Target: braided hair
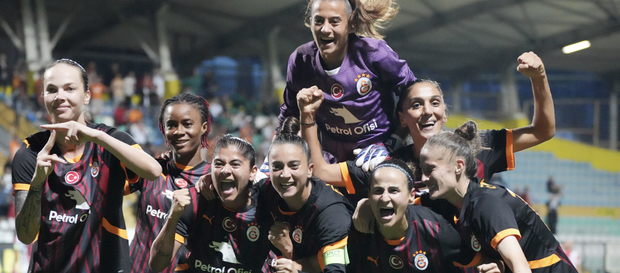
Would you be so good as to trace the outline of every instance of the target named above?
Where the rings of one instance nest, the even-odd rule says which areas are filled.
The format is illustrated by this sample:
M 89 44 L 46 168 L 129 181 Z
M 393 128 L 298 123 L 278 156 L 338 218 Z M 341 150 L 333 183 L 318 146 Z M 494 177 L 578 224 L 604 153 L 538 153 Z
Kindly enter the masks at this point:
M 212 123 L 211 122 L 211 116 L 209 110 L 209 104 L 207 100 L 202 97 L 194 95 L 190 93 L 180 93 L 165 101 L 160 111 L 159 122 L 159 128 L 163 135 L 165 134 L 164 123 L 163 119 L 165 110 L 168 106 L 179 104 L 185 104 L 194 106 L 198 110 L 200 111 L 201 117 L 201 123 L 207 122 L 208 125 L 207 130 L 201 137 L 201 146 L 204 148 L 210 148 L 208 144 L 208 136 L 210 132 Z

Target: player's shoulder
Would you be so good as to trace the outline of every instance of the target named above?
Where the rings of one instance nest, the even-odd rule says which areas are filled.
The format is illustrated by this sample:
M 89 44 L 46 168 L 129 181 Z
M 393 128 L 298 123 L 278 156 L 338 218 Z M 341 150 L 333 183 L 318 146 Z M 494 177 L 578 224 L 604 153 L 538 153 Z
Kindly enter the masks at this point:
M 305 43 L 297 47 L 295 51 L 291 54 L 291 58 L 305 57 L 310 56 L 310 57 L 314 57 L 318 49 L 314 41 L 310 41 L 310 42 Z
M 340 208 L 352 211 L 353 208 L 350 203 L 338 189 L 331 185 L 326 184 L 325 182 L 315 177 L 312 177 L 313 189 L 311 195 L 315 195 L 315 203 L 318 209 L 321 211 L 333 206 L 337 206 L 334 208 Z
M 25 138 L 26 139 L 22 142 L 27 146 L 25 146 L 28 150 L 37 151 L 37 152 L 41 150 L 45 145 L 49 139 L 51 133 L 52 132 L 47 130 L 45 131 L 41 131 L 33 134 Z

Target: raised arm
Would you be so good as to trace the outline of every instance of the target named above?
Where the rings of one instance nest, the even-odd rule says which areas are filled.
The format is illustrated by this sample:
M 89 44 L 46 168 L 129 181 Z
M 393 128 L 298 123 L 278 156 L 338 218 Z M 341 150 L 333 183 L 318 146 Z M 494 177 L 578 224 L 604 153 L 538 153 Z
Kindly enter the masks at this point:
M 121 141 L 102 131 L 90 128 L 78 122 L 70 121 L 64 123 L 41 125 L 42 128 L 50 130 L 66 132 L 65 140 L 74 143 L 87 142 L 91 141 L 96 143 L 113 154 L 128 168 L 139 176 L 149 180 L 156 180 L 161 173 L 162 169 L 156 160 L 145 152 L 141 150 L 133 148 L 128 144 Z
M 15 224 L 17 236 L 20 241 L 25 244 L 29 244 L 33 242 L 39 232 L 41 217 L 41 200 L 46 180 L 53 170 L 54 163 L 67 163 L 55 154 L 49 154 L 54 145 L 56 137 L 56 134 L 53 130 L 47 142 L 37 156 L 35 172 L 30 182 L 30 187 L 28 191 L 16 191 L 16 205 L 15 209 L 16 217 Z
M 297 95 L 297 101 L 300 113 L 301 136 L 309 145 L 311 152 L 311 160 L 314 165 L 314 175 L 327 183 L 340 187 L 345 187 L 342 176 L 339 164 L 328 164 L 323 157 L 322 149 L 318 137 L 315 115 L 323 100 L 323 92 L 315 86 L 311 87 L 300 90 Z
M 181 189 L 175 191 L 173 194 L 173 202 L 170 215 L 167 219 L 162 229 L 153 242 L 150 252 L 149 267 L 154 271 L 161 271 L 168 267 L 173 261 L 181 245 L 182 244 L 175 240 L 176 230 L 179 220 L 183 214 L 185 207 L 191 203 L 191 198 L 188 189 Z
M 517 60 L 519 64 L 517 70 L 524 75 L 530 78 L 532 84 L 532 88 L 534 100 L 534 113 L 531 124 L 527 126 L 513 129 L 513 151 L 517 152 L 531 147 L 537 145 L 550 139 L 555 135 L 555 120 L 554 105 L 544 65 L 541 59 L 534 52 L 525 52 Z

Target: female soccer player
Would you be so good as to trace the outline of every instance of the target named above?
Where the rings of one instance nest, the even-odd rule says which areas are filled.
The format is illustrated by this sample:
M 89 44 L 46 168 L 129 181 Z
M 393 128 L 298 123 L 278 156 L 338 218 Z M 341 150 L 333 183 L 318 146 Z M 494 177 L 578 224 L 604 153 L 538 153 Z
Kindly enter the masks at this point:
M 151 246 L 149 265 L 153 271 L 159 271 L 167 267 L 173 262 L 181 245 L 185 242 L 190 253 L 188 259 L 189 271 L 208 272 L 271 272 L 270 262 L 276 257 L 270 250 L 271 246 L 267 237 L 272 221 L 268 212 L 257 200 L 258 195 L 252 190 L 252 184 L 257 171 L 255 163 L 255 151 L 251 144 L 239 138 L 225 135 L 215 145 L 213 153 L 211 180 L 219 198 L 207 200 L 193 188 L 176 190 L 173 195 L 172 207 L 163 228 Z
M 553 103 L 543 63 L 537 55 L 532 52 L 526 52 L 519 57 L 517 70 L 530 78 L 534 95 L 535 105 L 534 117 L 531 125 L 514 129 L 491 130 L 482 132 L 483 146 L 488 147 L 478 154 L 478 158 L 485 171 L 481 178 L 489 179 L 495 173 L 515 168 L 514 153 L 539 144 L 553 137 L 555 130 L 555 120 Z M 397 105 L 397 111 L 401 126 L 408 128 L 414 143 L 395 151 L 391 156 L 413 164 L 419 167 L 419 157 L 420 151 L 427 139 L 441 132 L 443 124 L 447 121 L 446 108 L 441 90 L 438 83 L 428 80 L 418 80 L 408 88 L 406 92 L 402 92 Z M 350 201 L 355 202 L 361 198 L 366 197 L 368 174 L 355 166 L 355 162 L 342 162 L 337 165 L 327 163 L 315 152 L 313 158 L 316 170 L 316 176 L 331 184 L 341 187 L 346 187 L 346 192 L 351 195 Z M 302 90 L 297 97 L 300 111 L 302 135 L 308 142 L 313 152 L 320 151 L 321 146 L 316 131 L 315 116 L 324 99 L 323 93 L 311 90 Z M 421 175 L 417 170 L 414 179 L 419 182 Z
M 201 176 L 206 174 L 210 166 L 207 162 L 202 160 L 200 153 L 202 148 L 206 148 L 211 122 L 210 124 L 209 104 L 204 98 L 188 93 L 181 93 L 165 101 L 161 109 L 159 120 L 159 127 L 173 153 L 168 160 L 160 160 L 163 172 L 157 181 L 141 181 L 129 186 L 132 191 L 139 190 L 138 213 L 135 235 L 130 247 L 131 257 L 133 261 L 132 272 L 149 272 L 148 262 L 151 244 L 163 226 L 172 205 L 172 195 L 175 190 L 187 188 L 197 182 Z M 188 265 L 184 262 L 180 262 L 178 268 L 176 258 L 165 272 L 172 272 L 187 269 Z M 185 253 L 184 246 L 182 251 L 177 259 Z
M 470 243 L 472 249 L 490 257 L 501 258 L 513 272 L 577 272 L 561 248 L 559 243 L 537 213 L 522 199 L 511 191 L 501 186 L 490 185 L 476 178 L 477 164 L 475 155 L 480 148 L 478 132 L 475 123 L 470 121 L 454 132 L 444 132 L 430 138 L 423 147 L 420 154 L 422 173 L 422 181 L 428 186 L 430 199 L 445 199 L 459 210 L 457 225 L 463 241 Z
M 264 203 L 268 205 L 273 218 L 278 224 L 274 225 L 270 233 L 271 241 L 282 253 L 284 257 L 277 260 L 276 269 L 280 272 L 296 272 L 301 269 L 307 272 L 344 272 L 346 260 L 345 250 L 347 239 L 347 234 L 351 219 L 352 206 L 348 202 L 336 189 L 313 177 L 313 166 L 310 162 L 310 151 L 306 142 L 295 134 L 279 133 L 270 146 L 268 154 L 270 171 L 270 179 L 260 182 L 261 191 L 259 204 Z M 301 268 L 295 266 L 293 262 L 300 264 Z
M 460 272 L 452 263 L 466 264 L 477 263 L 480 259 L 473 250 L 464 248 L 467 253 L 461 252 L 461 240 L 459 234 L 446 220 L 426 207 L 412 204 L 415 198 L 413 174 L 407 165 L 400 160 L 390 159 L 381 163 L 372 171 L 370 185 L 369 201 L 375 220 L 374 234 L 361 233 L 352 227 L 349 233 L 348 252 L 350 260 L 347 271 L 356 272 Z M 491 268 L 491 265 L 483 265 L 481 269 Z
M 284 100 L 279 117 L 281 125 L 286 117 L 299 115 L 296 98 L 298 92 L 305 89 L 320 90 L 326 94 L 324 103 L 317 115 L 317 123 L 326 157 L 331 163 L 354 159 L 353 150 L 374 143 L 387 141 L 395 129 L 395 118 L 391 115 L 394 104 L 393 92 L 397 94 L 416 79 L 404 60 L 400 60 L 395 52 L 383 41 L 377 30 L 396 15 L 397 9 L 392 0 L 365 1 L 355 0 L 310 0 L 306 9 L 307 24 L 315 40 L 299 46 L 290 56 L 287 71 L 287 83 L 284 93 Z
M 60 59 L 48 66 L 43 76 L 45 106 L 52 119 L 52 124 L 40 126 L 46 131 L 29 136 L 16 154 L 12 176 L 16 198 L 16 229 L 19 240 L 28 245 L 38 238 L 33 248 L 30 270 L 34 272 L 130 272 L 128 243 L 122 211 L 124 180 L 137 181 L 139 177 L 154 181 L 161 173 L 161 166 L 140 148 L 129 135 L 103 124 L 86 123 L 83 106 L 88 104 L 90 99 L 87 74 L 82 66 L 70 59 Z

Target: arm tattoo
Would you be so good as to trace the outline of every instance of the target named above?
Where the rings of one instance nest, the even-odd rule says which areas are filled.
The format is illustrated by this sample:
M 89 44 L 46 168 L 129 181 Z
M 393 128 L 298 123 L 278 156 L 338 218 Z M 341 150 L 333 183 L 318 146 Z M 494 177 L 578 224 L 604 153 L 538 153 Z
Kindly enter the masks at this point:
M 28 195 L 28 191 L 16 191 L 15 196 L 15 215 L 16 215 L 21 211 L 26 199 L 27 195 Z

